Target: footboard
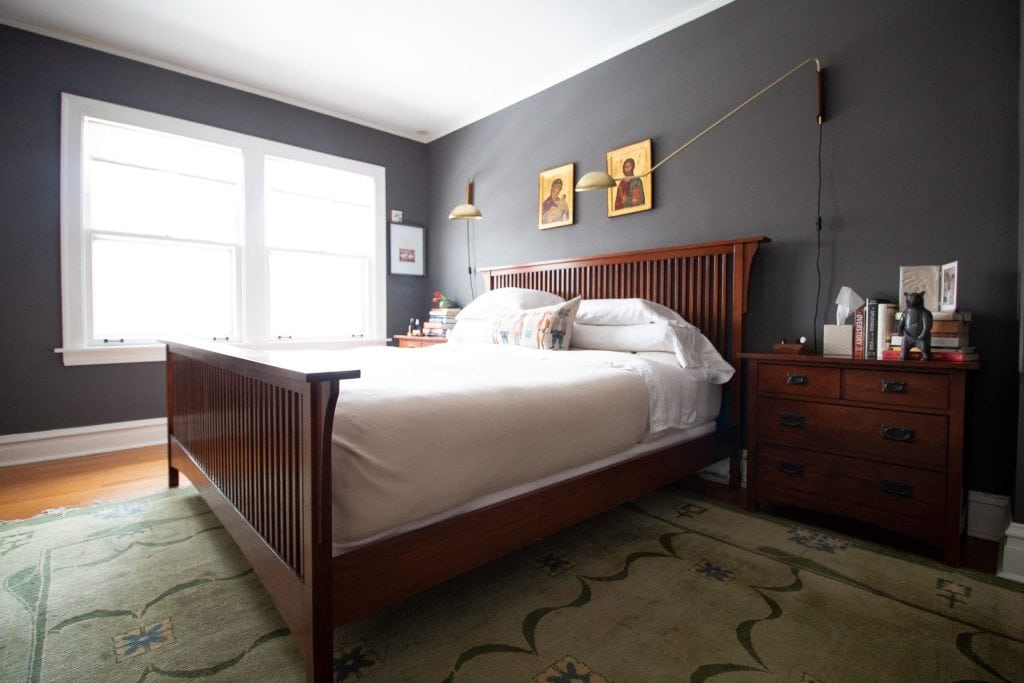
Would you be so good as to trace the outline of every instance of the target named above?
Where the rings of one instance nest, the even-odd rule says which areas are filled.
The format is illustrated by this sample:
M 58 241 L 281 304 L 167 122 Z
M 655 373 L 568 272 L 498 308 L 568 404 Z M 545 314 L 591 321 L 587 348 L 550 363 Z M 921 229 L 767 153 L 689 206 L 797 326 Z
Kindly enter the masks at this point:
M 169 446 L 169 484 L 177 487 L 179 470 L 194 483 L 253 567 L 306 656 L 308 680 L 327 680 L 331 670 L 331 486 L 330 431 L 338 395 L 338 380 L 359 377 L 359 370 L 325 370 L 316 366 L 314 357 L 295 352 L 278 353 L 252 352 L 232 346 L 167 343 L 167 387 Z

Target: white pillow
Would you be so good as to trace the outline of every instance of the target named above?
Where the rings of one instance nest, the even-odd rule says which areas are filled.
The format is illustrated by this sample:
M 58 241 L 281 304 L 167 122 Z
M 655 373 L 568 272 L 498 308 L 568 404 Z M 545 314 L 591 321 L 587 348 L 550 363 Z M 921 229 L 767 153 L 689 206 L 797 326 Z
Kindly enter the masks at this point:
M 690 325 L 682 316 L 667 307 L 645 299 L 635 298 L 623 299 L 590 299 L 582 301 L 576 317 L 576 322 L 591 325 L 635 325 L 656 322 L 665 322 L 685 326 Z
M 698 377 L 713 383 L 724 383 L 732 377 L 734 370 L 721 356 L 710 341 L 693 325 L 682 326 L 674 322 L 660 322 L 632 325 L 597 325 L 581 324 L 577 322 L 572 337 L 572 347 L 625 352 L 666 352 L 673 353 L 682 367 L 695 371 Z
M 572 346 L 580 348 L 627 352 L 658 351 L 675 353 L 675 336 L 668 322 L 657 323 L 617 325 L 596 325 L 579 323 L 578 318 L 573 331 Z
M 471 302 L 461 310 L 457 316 L 459 320 L 467 318 L 489 319 L 498 313 L 542 307 L 564 302 L 564 298 L 557 295 L 539 290 L 515 287 L 505 287 L 485 292 Z
M 457 317 L 455 326 L 452 329 L 448 336 L 448 343 L 475 342 L 475 343 L 492 344 L 492 320 L 472 317 L 469 318 Z

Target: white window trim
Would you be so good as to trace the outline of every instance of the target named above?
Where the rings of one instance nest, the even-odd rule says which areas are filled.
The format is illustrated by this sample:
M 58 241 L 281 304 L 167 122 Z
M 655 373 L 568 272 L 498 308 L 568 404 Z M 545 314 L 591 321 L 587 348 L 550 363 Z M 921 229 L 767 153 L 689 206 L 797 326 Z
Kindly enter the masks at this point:
M 253 165 L 266 156 L 276 156 L 339 168 L 373 177 L 375 181 L 374 255 L 377 265 L 372 288 L 370 335 L 366 338 L 317 341 L 316 348 L 346 347 L 385 342 L 386 338 L 387 265 L 385 207 L 386 172 L 384 167 L 280 143 L 228 130 L 69 94 L 62 93 L 60 192 L 62 315 L 63 346 L 54 350 L 62 355 L 64 365 L 156 362 L 165 360 L 165 347 L 159 344 L 92 346 L 86 336 L 86 309 L 83 298 L 86 287 L 82 235 L 84 196 L 83 175 L 82 120 L 89 116 L 243 148 L 247 184 L 256 184 L 259 188 L 247 188 L 244 208 L 247 226 L 251 220 L 258 223 L 256 244 L 252 244 L 250 231 L 246 229 L 246 245 L 240 272 L 264 268 L 261 246 L 263 236 L 262 173 L 252 173 Z M 253 338 L 243 339 L 242 343 L 308 348 L 309 342 L 272 341 L 257 336 L 264 334 L 268 305 L 264 298 L 247 293 L 241 313 L 241 325 Z M 262 321 L 254 331 L 247 323 Z

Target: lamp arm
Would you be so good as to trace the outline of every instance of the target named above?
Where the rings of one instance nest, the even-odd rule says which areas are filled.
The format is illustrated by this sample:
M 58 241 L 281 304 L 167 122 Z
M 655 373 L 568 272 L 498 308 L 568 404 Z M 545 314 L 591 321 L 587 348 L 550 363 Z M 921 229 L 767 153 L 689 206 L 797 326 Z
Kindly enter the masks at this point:
M 822 103 L 822 71 L 819 59 L 812 57 L 799 64 L 766 86 L 707 127 L 675 150 L 641 176 L 648 175 L 679 153 L 764 94 L 788 78 L 808 64 L 814 63 L 818 80 L 818 113 L 817 120 L 819 126 L 823 124 L 824 118 Z

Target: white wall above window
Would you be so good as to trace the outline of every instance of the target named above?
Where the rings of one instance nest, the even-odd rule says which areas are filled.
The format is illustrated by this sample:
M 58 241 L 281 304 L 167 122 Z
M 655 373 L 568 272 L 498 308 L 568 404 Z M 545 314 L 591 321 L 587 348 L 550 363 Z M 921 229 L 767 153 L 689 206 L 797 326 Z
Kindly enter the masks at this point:
M 61 224 L 63 333 L 64 364 L 164 360 L 160 339 L 198 338 L 264 344 L 279 340 L 332 345 L 386 338 L 385 168 L 212 127 L 72 95 L 62 95 Z

